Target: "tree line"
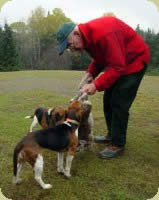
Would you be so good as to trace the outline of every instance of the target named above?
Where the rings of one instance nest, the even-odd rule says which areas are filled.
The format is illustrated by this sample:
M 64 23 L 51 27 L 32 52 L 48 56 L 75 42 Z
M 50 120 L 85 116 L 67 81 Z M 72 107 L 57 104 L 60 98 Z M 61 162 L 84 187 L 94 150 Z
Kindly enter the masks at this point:
M 0 27 L 0 71 L 30 70 L 52 70 L 56 69 L 67 70 L 85 70 L 92 59 L 89 56 L 86 52 L 72 54 L 70 51 L 66 51 L 63 56 L 58 56 L 58 44 L 56 40 L 56 33 L 59 26 L 63 23 L 73 21 L 69 18 L 68 18 L 60 8 L 56 8 L 50 13 L 49 11 L 46 15 L 44 8 L 39 7 L 33 11 L 28 19 L 24 22 L 21 21 L 15 22 L 9 25 L 6 23 L 4 27 Z M 141 29 L 138 24 L 136 30 L 145 40 L 148 44 L 150 48 L 151 53 L 151 57 L 150 70 L 159 70 L 159 34 L 150 29 L 146 30 Z M 102 15 L 106 16 L 115 15 L 112 13 L 105 13 Z

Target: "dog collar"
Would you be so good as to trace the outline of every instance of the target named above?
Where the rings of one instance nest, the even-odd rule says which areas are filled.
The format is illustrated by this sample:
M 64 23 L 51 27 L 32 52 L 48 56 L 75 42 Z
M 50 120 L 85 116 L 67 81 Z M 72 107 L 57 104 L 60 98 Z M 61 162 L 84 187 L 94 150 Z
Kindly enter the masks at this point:
M 70 125 L 66 120 L 64 123 L 65 124 L 70 127 L 71 127 L 71 123 Z
M 69 122 L 78 126 L 79 126 L 80 123 L 78 121 L 70 119 L 71 118 L 67 118 L 66 121 L 67 122 Z

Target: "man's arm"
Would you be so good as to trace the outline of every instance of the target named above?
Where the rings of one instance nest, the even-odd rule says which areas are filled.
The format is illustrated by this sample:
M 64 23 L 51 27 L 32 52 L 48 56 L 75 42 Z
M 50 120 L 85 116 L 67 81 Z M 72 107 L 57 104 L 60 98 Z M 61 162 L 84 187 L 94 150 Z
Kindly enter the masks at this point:
M 110 33 L 107 37 L 102 39 L 100 42 L 101 50 L 105 57 L 103 57 L 103 60 L 105 60 L 106 70 L 91 83 L 84 86 L 81 91 L 84 92 L 85 92 L 89 95 L 91 95 L 95 94 L 96 90 L 101 91 L 103 91 L 112 86 L 115 82 L 118 79 L 124 74 L 126 69 L 125 54 L 125 48 L 123 42 L 123 40 L 119 40 L 118 35 L 117 37 L 116 33 Z

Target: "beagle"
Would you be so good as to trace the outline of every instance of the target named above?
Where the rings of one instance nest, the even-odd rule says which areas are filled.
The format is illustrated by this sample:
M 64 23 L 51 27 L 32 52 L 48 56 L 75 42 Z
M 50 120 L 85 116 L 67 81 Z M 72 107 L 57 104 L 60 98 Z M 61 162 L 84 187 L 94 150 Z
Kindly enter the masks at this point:
M 58 152 L 57 161 L 57 169 L 58 173 L 63 173 L 67 178 L 71 177 L 71 173 L 70 173 L 72 162 L 78 143 L 78 127 L 79 127 L 83 117 L 91 112 L 91 106 L 90 102 L 82 103 L 79 101 L 73 101 L 69 106 L 67 112 L 67 119 L 63 123 L 51 128 L 44 129 L 37 131 L 32 132 L 26 135 L 16 146 L 14 150 L 13 159 L 13 172 L 14 176 L 13 179 L 13 183 L 18 184 L 21 182 L 20 176 L 20 172 L 22 167 L 25 162 L 27 162 L 34 168 L 35 179 L 40 185 L 44 189 L 48 189 L 53 186 L 49 184 L 45 184 L 42 179 L 43 167 L 43 162 L 42 149 L 45 148 L 54 151 Z M 64 161 L 64 152 L 67 152 L 66 161 L 66 165 L 65 170 L 63 165 Z
M 93 116 L 92 112 L 88 112 L 90 113 L 85 114 L 82 120 L 78 129 L 78 134 L 79 144 L 77 150 L 77 151 L 90 150 L 91 150 L 92 146 L 93 136 L 93 131 L 94 123 Z M 88 96 L 85 92 L 84 94 L 79 91 L 77 95 L 69 101 L 72 102 L 78 100 L 82 102 L 84 104 L 88 102 L 90 103 L 90 101 L 88 101 Z
M 31 133 L 33 129 L 38 123 L 42 126 L 41 127 L 45 129 L 46 128 L 53 127 L 63 122 L 66 118 L 66 111 L 61 107 L 59 107 L 48 109 L 40 107 L 35 110 L 33 115 L 24 117 L 27 118 L 25 119 L 31 118 L 33 119 L 32 123 L 30 127 L 30 131 Z

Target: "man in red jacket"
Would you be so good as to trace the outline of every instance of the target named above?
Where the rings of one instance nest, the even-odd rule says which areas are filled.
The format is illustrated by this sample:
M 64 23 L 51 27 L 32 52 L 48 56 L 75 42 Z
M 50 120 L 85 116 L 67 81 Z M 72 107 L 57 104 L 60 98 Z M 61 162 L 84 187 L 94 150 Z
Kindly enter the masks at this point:
M 104 91 L 103 104 L 104 110 L 103 108 L 108 131 L 107 135 L 95 137 L 94 141 L 98 143 L 106 143 L 107 145 L 105 149 L 99 153 L 99 157 L 104 159 L 116 157 L 123 151 L 126 143 L 126 134 L 130 107 L 134 100 L 141 81 L 145 73 L 149 59 L 149 49 L 147 45 L 141 37 L 129 26 L 122 21 L 115 17 L 103 17 L 81 24 L 77 25 L 71 22 L 62 25 L 57 32 L 57 39 L 60 44 L 60 49 L 59 54 L 62 55 L 65 49 L 69 48 L 72 51 L 79 51 L 86 50 L 93 59 L 87 70 L 82 82 L 87 78 L 93 77 L 93 81 L 82 88 L 81 91 L 85 92 L 89 95 L 94 95 L 96 91 Z

